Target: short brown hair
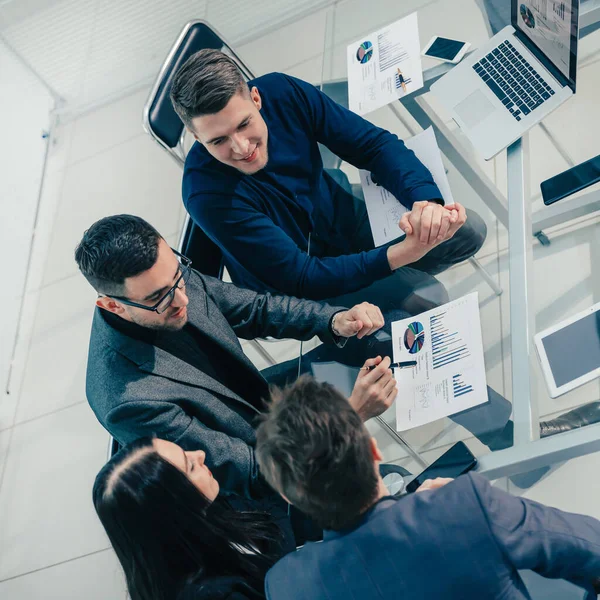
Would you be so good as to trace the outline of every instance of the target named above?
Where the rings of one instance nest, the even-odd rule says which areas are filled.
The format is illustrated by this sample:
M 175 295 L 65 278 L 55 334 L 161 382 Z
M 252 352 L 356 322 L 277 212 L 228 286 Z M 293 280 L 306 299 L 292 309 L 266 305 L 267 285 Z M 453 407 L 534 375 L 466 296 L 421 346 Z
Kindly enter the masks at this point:
M 233 59 L 220 51 L 212 49 L 204 49 L 192 55 L 176 72 L 170 92 L 171 101 L 176 112 L 183 122 L 189 129 L 193 129 L 192 120 L 196 117 L 221 111 L 235 94 L 248 89 L 244 76 Z
M 292 385 L 282 390 L 273 390 L 270 410 L 257 430 L 257 458 L 262 474 L 270 485 L 323 528 L 337 530 L 350 526 L 377 499 L 378 479 L 372 452 L 370 436 L 358 415 L 343 395 L 328 383 L 319 383 L 311 377 L 303 376 Z

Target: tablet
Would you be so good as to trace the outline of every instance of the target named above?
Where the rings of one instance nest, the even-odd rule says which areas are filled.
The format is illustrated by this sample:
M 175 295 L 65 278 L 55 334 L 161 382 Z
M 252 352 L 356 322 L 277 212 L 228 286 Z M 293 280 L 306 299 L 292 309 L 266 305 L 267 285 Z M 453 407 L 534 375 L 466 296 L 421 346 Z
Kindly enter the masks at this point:
M 600 302 L 582 312 L 534 336 L 535 345 L 551 397 L 555 398 L 600 376 Z

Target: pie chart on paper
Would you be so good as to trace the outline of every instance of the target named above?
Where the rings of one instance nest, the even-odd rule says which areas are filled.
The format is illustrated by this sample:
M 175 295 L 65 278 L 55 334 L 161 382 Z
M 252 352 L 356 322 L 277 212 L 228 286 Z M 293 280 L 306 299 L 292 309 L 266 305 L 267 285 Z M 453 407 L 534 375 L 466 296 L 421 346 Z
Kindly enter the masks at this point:
M 362 64 L 366 64 L 372 57 L 373 53 L 373 47 L 371 41 L 364 41 L 358 48 L 356 54 L 357 61 Z
M 423 326 L 420 322 L 416 321 L 409 324 L 405 332 L 403 340 L 405 348 L 407 349 L 410 354 L 416 354 L 421 350 L 425 342 L 425 334 Z

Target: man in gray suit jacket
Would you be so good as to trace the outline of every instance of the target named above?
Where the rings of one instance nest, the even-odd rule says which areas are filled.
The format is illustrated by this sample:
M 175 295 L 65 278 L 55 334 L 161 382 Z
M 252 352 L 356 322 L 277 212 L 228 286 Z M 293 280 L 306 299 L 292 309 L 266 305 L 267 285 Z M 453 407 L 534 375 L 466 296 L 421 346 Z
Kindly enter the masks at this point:
M 81 271 L 98 293 L 89 349 L 86 387 L 88 400 L 100 423 L 122 444 L 152 433 L 190 450 L 202 449 L 223 490 L 248 497 L 271 493 L 260 476 L 254 455 L 255 433 L 254 422 L 263 409 L 263 398 L 268 397 L 268 383 L 243 352 L 237 337 L 247 339 L 268 336 L 306 340 L 316 335 L 323 340 L 343 345 L 346 337 L 370 335 L 384 324 L 380 309 L 366 302 L 349 310 L 315 302 L 245 290 L 194 271 L 185 257 L 178 256 L 151 225 L 138 217 L 121 215 L 103 218 L 86 231 L 74 255 Z M 365 419 L 384 411 L 395 398 L 396 389 L 388 358 L 367 361 L 377 367 L 361 375 L 350 403 Z
M 257 458 L 264 476 L 274 489 L 325 529 L 322 543 L 307 543 L 303 548 L 282 558 L 267 574 L 265 585 L 267 600 L 313 600 L 317 598 L 376 600 L 404 598 L 412 600 L 524 600 L 530 597 L 517 570 L 531 570 L 547 578 L 565 579 L 595 595 L 593 589 L 600 574 L 600 522 L 593 518 L 564 512 L 500 491 L 478 474 L 470 473 L 453 480 L 427 480 L 416 493 L 399 498 L 389 496 L 376 466 L 383 459 L 376 444 L 345 398 L 330 386 L 305 377 L 275 397 L 270 413 L 257 431 Z

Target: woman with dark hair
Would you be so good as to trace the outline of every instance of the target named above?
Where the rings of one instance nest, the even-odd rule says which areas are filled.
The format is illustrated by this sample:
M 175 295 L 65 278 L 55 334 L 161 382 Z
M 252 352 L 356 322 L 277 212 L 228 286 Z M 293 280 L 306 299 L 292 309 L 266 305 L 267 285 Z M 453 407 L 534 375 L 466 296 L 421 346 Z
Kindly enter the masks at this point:
M 143 438 L 120 450 L 102 469 L 96 479 L 93 491 L 94 505 L 125 573 L 129 593 L 132 600 L 202 600 L 207 599 L 252 600 L 264 598 L 264 577 L 267 571 L 284 552 L 293 548 L 293 541 L 286 541 L 272 514 L 234 510 L 230 504 L 219 496 L 219 485 L 204 462 L 204 451 L 187 452 L 172 442 L 158 439 Z

